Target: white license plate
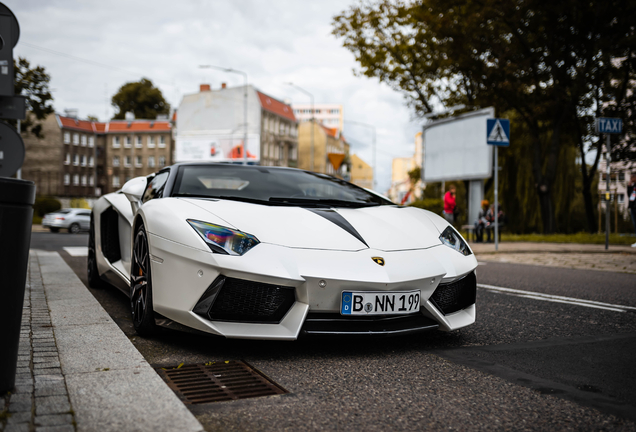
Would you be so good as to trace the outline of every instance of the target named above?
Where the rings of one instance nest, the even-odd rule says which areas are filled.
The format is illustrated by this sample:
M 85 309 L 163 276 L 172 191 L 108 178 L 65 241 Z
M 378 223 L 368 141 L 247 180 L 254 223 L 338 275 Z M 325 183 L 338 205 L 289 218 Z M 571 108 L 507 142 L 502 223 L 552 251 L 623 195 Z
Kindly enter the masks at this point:
M 397 292 L 367 292 L 343 291 L 341 298 L 341 315 L 376 315 L 399 314 L 406 314 L 419 311 L 420 307 L 420 290 L 415 291 Z

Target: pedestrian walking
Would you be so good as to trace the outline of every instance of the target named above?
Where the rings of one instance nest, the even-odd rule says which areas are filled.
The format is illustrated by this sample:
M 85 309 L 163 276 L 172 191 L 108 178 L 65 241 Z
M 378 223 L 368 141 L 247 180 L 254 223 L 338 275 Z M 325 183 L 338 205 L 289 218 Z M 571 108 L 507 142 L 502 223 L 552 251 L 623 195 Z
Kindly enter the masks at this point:
M 452 184 L 444 196 L 444 216 L 447 221 L 452 224 L 455 222 L 454 213 L 455 215 L 456 201 L 456 187 Z
M 631 175 L 630 182 L 627 187 L 627 194 L 629 198 L 629 202 L 628 206 L 635 233 L 636 231 L 636 172 L 632 172 Z M 636 242 L 630 246 L 636 247 Z
M 476 242 L 479 243 L 483 242 L 484 229 L 490 225 L 490 223 L 486 217 L 488 211 L 489 205 L 489 201 L 484 199 L 481 203 L 482 207 L 479 212 L 477 220 L 475 223 L 475 232 Z

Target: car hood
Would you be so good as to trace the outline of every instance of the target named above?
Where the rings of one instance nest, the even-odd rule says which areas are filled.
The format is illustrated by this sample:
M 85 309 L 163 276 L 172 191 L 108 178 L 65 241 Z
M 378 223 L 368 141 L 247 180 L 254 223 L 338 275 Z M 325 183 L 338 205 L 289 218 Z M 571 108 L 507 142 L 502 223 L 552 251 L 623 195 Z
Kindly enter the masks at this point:
M 438 216 L 424 210 L 411 207 L 383 206 L 354 209 L 348 208 L 317 209 L 288 206 L 271 206 L 224 200 L 180 199 L 198 207 L 225 221 L 227 226 L 256 236 L 260 242 L 295 248 L 352 251 L 370 248 L 385 251 L 392 251 L 428 248 L 442 244 L 439 238 L 440 232 L 431 219 Z

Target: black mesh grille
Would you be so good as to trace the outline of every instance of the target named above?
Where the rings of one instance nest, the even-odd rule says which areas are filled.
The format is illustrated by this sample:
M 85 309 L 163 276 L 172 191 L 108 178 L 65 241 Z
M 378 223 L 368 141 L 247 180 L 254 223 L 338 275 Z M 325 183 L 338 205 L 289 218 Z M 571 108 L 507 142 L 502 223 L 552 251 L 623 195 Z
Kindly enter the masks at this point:
M 295 292 L 294 288 L 230 278 L 226 278 L 207 316 L 212 320 L 269 323 L 279 323 L 295 301 Z
M 474 272 L 459 280 L 449 284 L 440 284 L 433 294 L 430 298 L 431 302 L 445 315 L 451 313 L 456 312 L 469 306 L 475 303 L 476 295 L 476 277 Z
M 121 255 L 118 230 L 118 213 L 111 207 L 110 207 L 100 214 L 100 231 L 102 252 L 105 258 L 112 263 L 121 259 Z

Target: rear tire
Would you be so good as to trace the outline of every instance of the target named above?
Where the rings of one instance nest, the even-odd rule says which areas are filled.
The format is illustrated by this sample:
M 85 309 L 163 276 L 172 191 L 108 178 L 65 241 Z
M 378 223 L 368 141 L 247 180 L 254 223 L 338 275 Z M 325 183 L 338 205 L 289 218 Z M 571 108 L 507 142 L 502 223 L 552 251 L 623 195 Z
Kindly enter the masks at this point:
M 88 247 L 87 266 L 87 276 L 89 287 L 96 289 L 103 288 L 105 285 L 104 281 L 102 281 L 99 275 L 96 259 L 95 236 L 94 225 L 92 215 L 90 222 L 89 239 Z
M 156 334 L 157 328 L 154 316 L 150 259 L 147 236 L 143 224 L 136 231 L 131 260 L 131 280 L 130 284 L 131 290 L 131 309 L 134 329 L 141 337 L 150 337 Z
M 72 223 L 68 229 L 68 232 L 72 234 L 76 234 L 80 232 L 80 225 L 76 223 Z

